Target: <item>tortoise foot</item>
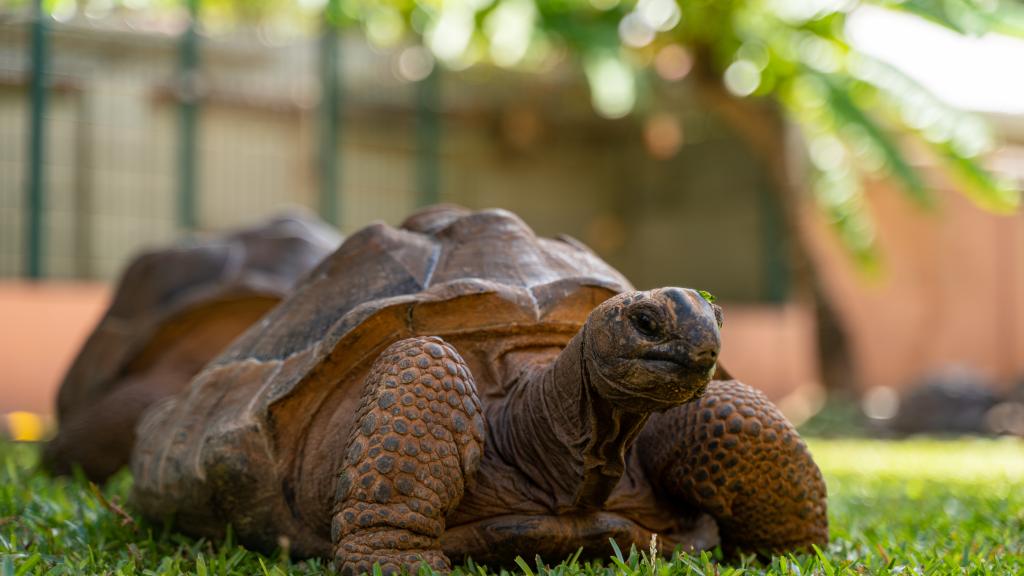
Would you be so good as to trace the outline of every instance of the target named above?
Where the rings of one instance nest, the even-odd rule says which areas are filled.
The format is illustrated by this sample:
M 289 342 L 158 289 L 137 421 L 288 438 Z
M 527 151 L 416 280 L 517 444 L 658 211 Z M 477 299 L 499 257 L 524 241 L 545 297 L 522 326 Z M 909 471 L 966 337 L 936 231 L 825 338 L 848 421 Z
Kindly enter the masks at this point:
M 440 537 L 444 530 L 444 517 L 460 502 L 466 485 L 477 469 L 483 449 L 484 425 L 473 378 L 458 352 L 438 338 L 412 338 L 396 343 L 383 352 L 371 368 L 338 481 L 332 531 L 336 561 L 342 573 L 357 574 L 370 570 L 378 562 L 385 573 L 406 570 L 414 574 L 422 563 L 445 573 L 451 568 L 440 548 Z
M 828 544 L 825 483 L 804 442 L 782 413 L 760 392 L 736 381 L 712 381 L 705 395 L 700 399 L 652 417 L 638 440 L 641 459 L 653 484 L 684 508 L 700 510 L 711 515 L 718 524 L 723 545 L 728 551 L 788 552 Z
M 419 541 L 428 546 L 433 543 L 402 530 L 391 530 L 367 533 L 364 538 L 350 538 L 336 549 L 339 572 L 346 576 L 357 576 L 363 574 L 373 574 L 373 568 L 375 564 L 379 566 L 383 575 L 397 575 L 403 572 L 413 575 L 417 574 L 421 566 L 425 565 L 436 572 L 447 573 L 451 571 L 451 566 L 446 556 L 439 550 L 431 548 L 406 548 L 412 541 Z

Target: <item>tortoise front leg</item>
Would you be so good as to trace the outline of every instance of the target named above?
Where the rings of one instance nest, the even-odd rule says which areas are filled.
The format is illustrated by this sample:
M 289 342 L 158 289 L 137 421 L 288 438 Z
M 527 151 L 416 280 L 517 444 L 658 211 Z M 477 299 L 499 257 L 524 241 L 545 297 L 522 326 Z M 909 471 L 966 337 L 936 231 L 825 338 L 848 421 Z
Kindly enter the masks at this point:
M 653 415 L 638 439 L 639 456 L 656 490 L 687 508 L 709 513 L 717 521 L 723 546 L 729 551 L 736 550 L 778 552 L 809 548 L 811 544 L 824 546 L 828 539 L 825 483 L 805 444 L 785 417 L 762 393 L 734 380 L 711 382 L 703 398 L 663 413 Z
M 450 564 L 439 546 L 445 517 L 461 500 L 465 487 L 477 470 L 484 443 L 484 422 L 473 378 L 461 356 L 441 339 L 420 337 L 400 341 L 383 352 L 370 370 L 338 480 L 332 532 L 336 562 L 343 575 L 368 572 L 378 562 L 386 575 L 406 569 L 414 574 L 422 561 L 437 571 L 450 571 Z

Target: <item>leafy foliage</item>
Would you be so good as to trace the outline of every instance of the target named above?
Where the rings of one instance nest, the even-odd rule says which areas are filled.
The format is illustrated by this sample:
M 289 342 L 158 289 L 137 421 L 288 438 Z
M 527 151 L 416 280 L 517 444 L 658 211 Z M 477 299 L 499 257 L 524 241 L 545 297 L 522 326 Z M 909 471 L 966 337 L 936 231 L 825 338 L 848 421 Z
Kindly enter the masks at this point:
M 744 575 L 967 574 L 977 575 L 1020 574 L 1024 569 L 1024 494 L 1018 489 L 1024 480 L 1024 442 L 987 440 L 882 442 L 867 440 L 811 440 L 810 445 L 828 480 L 832 541 L 828 547 L 813 554 L 778 556 L 764 562 L 748 558 L 725 564 L 717 551 L 694 556 L 675 554 L 667 560 L 649 550 L 614 548 L 614 555 L 605 561 L 583 562 L 577 556 L 552 565 L 524 550 L 516 571 L 528 576 L 623 575 L 635 576 Z M 36 471 L 37 449 L 31 445 L 0 444 L 0 574 L 226 575 L 304 575 L 330 572 L 329 564 L 318 560 L 293 562 L 281 550 L 269 557 L 240 547 L 230 537 L 220 543 L 180 536 L 167 525 L 154 525 L 121 508 L 130 490 L 131 478 L 127 473 L 118 474 L 98 495 L 83 478 L 51 479 Z M 456 569 L 456 574 L 479 575 L 506 573 L 469 563 Z
M 375 2 L 364 0 L 336 0 L 345 15 L 363 24 L 372 40 L 375 21 L 407 22 L 442 61 L 458 68 L 483 60 L 524 68 L 538 67 L 565 50 L 579 57 L 590 85 L 596 111 L 614 118 L 639 108 L 658 109 L 650 84 L 682 79 L 691 68 L 697 81 L 719 82 L 736 97 L 773 101 L 800 127 L 812 164 L 811 182 L 816 202 L 836 228 L 845 246 L 867 268 L 875 267 L 874 229 L 862 187 L 863 180 L 888 175 L 901 182 L 909 198 L 925 208 L 936 203 L 929 185 L 905 150 L 905 138 L 918 148 L 930 149 L 962 193 L 987 210 L 1008 214 L 1018 210 L 1020 194 L 1011 183 L 997 179 L 980 165 L 983 155 L 992 149 L 992 139 L 981 120 L 950 108 L 901 72 L 857 50 L 846 39 L 846 21 L 859 2 L 844 0 L 812 1 L 760 0 L 590 0 L 435 0 Z M 1024 8 L 1011 0 L 880 0 L 877 4 L 911 13 L 966 35 L 996 32 L 1024 35 Z M 785 140 L 781 132 L 775 136 L 777 147 Z

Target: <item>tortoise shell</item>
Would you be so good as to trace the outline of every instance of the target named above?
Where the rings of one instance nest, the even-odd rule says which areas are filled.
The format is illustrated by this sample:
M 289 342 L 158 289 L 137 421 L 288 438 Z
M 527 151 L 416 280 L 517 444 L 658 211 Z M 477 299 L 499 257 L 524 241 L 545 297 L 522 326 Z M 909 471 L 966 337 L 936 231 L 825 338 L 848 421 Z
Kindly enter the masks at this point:
M 264 533 L 256 539 L 273 548 L 277 534 L 292 534 L 291 549 L 301 555 L 325 553 L 323 536 L 330 526 L 310 526 L 302 519 L 323 518 L 332 504 L 334 474 L 344 455 L 335 446 L 350 431 L 365 376 L 376 357 L 391 343 L 416 335 L 438 335 L 457 348 L 472 369 L 482 399 L 503 394 L 501 369 L 507 351 L 528 348 L 549 348 L 557 354 L 584 324 L 591 309 L 613 295 L 633 288 L 625 278 L 579 242 L 564 236 L 552 239 L 538 237 L 519 217 L 502 209 L 475 212 L 445 205 L 414 214 L 397 229 L 379 222 L 354 233 L 284 301 L 252 327 L 198 375 L 185 392 L 153 408 L 139 428 L 139 441 L 133 460 L 137 491 L 159 493 L 160 497 L 137 497 L 142 504 L 196 499 L 196 505 L 176 506 L 182 526 L 220 526 L 216 518 L 231 518 L 238 533 Z M 180 511 L 210 510 L 207 518 L 181 518 Z M 320 510 L 301 510 L 304 502 L 313 502 Z M 158 517 L 171 511 L 148 509 L 146 513 Z M 276 526 L 262 526 L 272 517 Z
M 340 235 L 314 218 L 300 214 L 281 215 L 267 222 L 226 235 L 189 239 L 171 247 L 147 251 L 135 257 L 119 280 L 110 306 L 75 358 L 61 385 L 57 402 L 58 418 L 64 422 L 81 409 L 112 393 L 127 376 L 150 369 L 169 348 L 193 335 L 192 329 L 215 311 L 224 316 L 246 317 L 245 322 L 252 322 L 282 299 L 302 277 L 341 242 Z M 207 361 L 217 351 L 207 351 Z

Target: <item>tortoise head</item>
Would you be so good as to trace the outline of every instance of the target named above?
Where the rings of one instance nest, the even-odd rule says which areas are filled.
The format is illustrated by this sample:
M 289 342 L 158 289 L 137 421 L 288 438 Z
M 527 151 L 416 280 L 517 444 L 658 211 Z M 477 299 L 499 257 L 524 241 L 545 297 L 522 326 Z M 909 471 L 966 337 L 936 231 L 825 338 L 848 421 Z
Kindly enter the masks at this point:
M 626 292 L 607 300 L 592 311 L 586 323 L 584 338 L 584 359 L 590 379 L 602 397 L 629 411 L 664 410 L 697 398 L 702 394 L 715 371 L 720 345 L 721 309 L 708 301 L 695 290 L 671 287 L 647 291 Z

